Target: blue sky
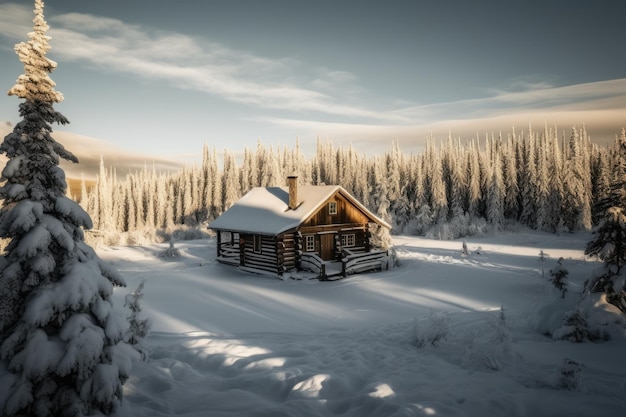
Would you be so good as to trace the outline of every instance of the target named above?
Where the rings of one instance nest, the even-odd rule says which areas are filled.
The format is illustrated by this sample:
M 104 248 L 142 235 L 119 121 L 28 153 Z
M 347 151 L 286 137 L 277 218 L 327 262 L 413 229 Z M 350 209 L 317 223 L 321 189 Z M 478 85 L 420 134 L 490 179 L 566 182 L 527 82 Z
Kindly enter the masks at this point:
M 102 140 L 98 143 L 120 150 L 182 160 L 199 157 L 203 143 L 239 152 L 260 142 L 266 145 L 293 146 L 297 137 L 304 150 L 312 150 L 317 137 L 331 139 L 336 146 L 351 144 L 367 155 L 388 150 L 396 138 L 405 151 L 418 150 L 430 133 L 443 140 L 449 135 L 465 138 L 512 128 L 542 127 L 544 123 L 563 129 L 584 123 L 595 140 L 611 139 L 626 122 L 625 4 L 622 0 L 428 1 L 328 1 L 226 0 L 222 1 L 48 0 L 45 11 L 52 38 L 49 57 L 60 64 L 51 76 L 66 99 L 57 107 L 72 123 L 61 130 Z M 0 83 L 7 91 L 23 69 L 12 49 L 32 28 L 32 1 L 0 2 Z M 18 122 L 16 98 L 0 94 L 0 121 Z

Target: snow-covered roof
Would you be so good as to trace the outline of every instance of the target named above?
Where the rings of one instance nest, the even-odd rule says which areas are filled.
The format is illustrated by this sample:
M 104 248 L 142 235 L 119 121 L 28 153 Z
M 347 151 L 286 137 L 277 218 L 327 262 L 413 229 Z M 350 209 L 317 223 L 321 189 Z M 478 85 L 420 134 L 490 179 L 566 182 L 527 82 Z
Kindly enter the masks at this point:
M 313 186 L 301 185 L 298 189 L 298 197 L 300 204 L 293 210 L 288 208 L 289 198 L 289 187 L 256 187 L 251 190 L 213 222 L 209 225 L 209 229 L 272 235 L 276 235 L 296 227 L 306 220 L 313 214 L 331 197 L 338 192 L 358 208 L 373 221 L 390 229 L 389 224 L 378 218 L 340 186 L 336 185 Z

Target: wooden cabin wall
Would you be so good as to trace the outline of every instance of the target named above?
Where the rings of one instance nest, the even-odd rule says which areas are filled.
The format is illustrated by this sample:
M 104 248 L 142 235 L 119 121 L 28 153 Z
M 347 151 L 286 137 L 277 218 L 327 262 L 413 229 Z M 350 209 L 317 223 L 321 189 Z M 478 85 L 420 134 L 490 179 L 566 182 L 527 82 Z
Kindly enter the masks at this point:
M 301 227 L 340 224 L 356 224 L 365 225 L 370 221 L 360 210 L 339 194 L 335 194 L 334 196 L 327 200 L 315 214 L 306 222 L 301 225 Z M 337 214 L 329 214 L 329 203 L 334 200 L 337 204 Z
M 291 270 L 296 268 L 298 263 L 297 254 L 297 243 L 295 233 L 292 232 L 288 233 L 284 233 L 278 237 L 278 244 L 279 252 L 278 261 L 279 269 L 282 264 L 282 269 L 285 271 Z
M 243 253 L 243 266 L 262 270 L 275 273 L 279 271 L 277 260 L 277 243 L 275 238 L 271 236 L 261 236 L 261 249 L 260 253 L 254 252 L 254 235 L 241 235 L 244 244 Z

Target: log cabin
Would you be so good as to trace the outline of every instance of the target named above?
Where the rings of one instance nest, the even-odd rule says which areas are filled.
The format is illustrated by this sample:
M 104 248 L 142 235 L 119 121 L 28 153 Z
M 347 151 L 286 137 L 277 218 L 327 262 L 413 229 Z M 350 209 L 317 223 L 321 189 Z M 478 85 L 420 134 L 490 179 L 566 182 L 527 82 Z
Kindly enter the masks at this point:
M 222 263 L 233 265 L 248 271 L 281 275 L 288 271 L 312 271 L 322 280 L 335 276 L 345 276 L 350 273 L 385 268 L 387 261 L 387 250 L 373 247 L 371 242 L 370 225 L 375 224 L 390 230 L 390 225 L 371 212 L 342 187 L 337 185 L 299 186 L 297 176 L 289 176 L 287 180 L 288 187 L 258 187 L 251 190 L 208 226 L 216 233 L 217 245 L 217 260 Z

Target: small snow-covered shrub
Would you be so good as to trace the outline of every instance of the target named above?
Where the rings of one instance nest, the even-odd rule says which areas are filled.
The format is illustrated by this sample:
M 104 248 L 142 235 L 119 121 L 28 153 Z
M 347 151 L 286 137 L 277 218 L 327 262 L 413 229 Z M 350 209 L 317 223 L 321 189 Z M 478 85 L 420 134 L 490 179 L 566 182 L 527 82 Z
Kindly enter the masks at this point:
M 580 343 L 591 339 L 591 333 L 584 314 L 579 307 L 575 310 L 565 314 L 563 326 L 552 333 L 553 339 L 566 340 L 573 342 Z
M 504 343 L 510 341 L 510 331 L 507 322 L 506 323 L 505 311 L 503 306 L 501 306 L 499 313 L 497 317 L 493 322 L 494 334 L 494 341 L 498 343 Z
M 448 337 L 450 320 L 448 315 L 445 313 L 432 313 L 426 318 L 415 322 L 414 328 L 415 340 L 417 347 L 423 348 L 429 345 L 433 347 L 436 347 Z
M 560 388 L 570 390 L 579 390 L 581 383 L 581 365 L 578 363 L 568 358 L 565 358 L 559 372 L 557 384 L 557 388 Z
M 400 258 L 399 258 L 396 250 L 394 246 L 393 246 L 389 248 L 388 253 L 389 253 L 388 258 L 388 264 L 392 267 L 399 267 L 401 264 Z
M 170 238 L 176 241 L 193 240 L 197 240 L 209 238 L 210 234 L 202 227 L 193 227 L 182 225 L 178 225 L 171 231 Z
M 464 336 L 462 342 L 464 349 L 463 366 L 472 370 L 484 369 L 494 371 L 502 370 L 506 365 L 520 358 L 513 350 L 511 346 L 511 341 L 510 330 L 504 312 L 504 307 L 501 307 L 498 315 L 491 318 L 486 324 L 482 324 L 464 329 Z
M 604 341 L 612 339 L 626 339 L 626 316 L 615 306 L 607 301 L 607 295 L 603 293 L 592 293 L 586 295 L 577 305 L 573 310 L 561 311 L 562 320 L 560 324 L 549 327 L 545 333 L 551 334 L 554 339 L 563 340 L 568 340 L 574 342 L 595 341 Z M 555 310 L 555 315 L 559 311 Z
M 463 241 L 462 244 L 462 250 L 461 252 L 462 256 L 469 256 L 468 248 L 467 245 L 466 241 Z
M 180 252 L 174 245 L 174 241 L 170 240 L 168 248 L 159 253 L 158 256 L 162 258 L 177 258 L 181 256 Z
M 621 310 L 626 315 L 626 272 L 623 271 L 617 274 L 612 273 L 609 269 L 604 274 L 596 278 L 586 285 L 590 293 L 605 293 L 607 301 Z
M 128 317 L 129 327 L 126 336 L 129 344 L 138 352 L 139 352 L 144 360 L 147 358 L 148 352 L 142 342 L 149 332 L 152 324 L 149 318 L 141 317 L 142 308 L 140 302 L 144 295 L 142 291 L 145 284 L 145 279 L 140 282 L 137 288 L 125 297 L 125 306 L 130 310 L 130 314 Z
M 567 277 L 569 272 L 563 265 L 563 258 L 559 258 L 556 266 L 549 271 L 551 276 L 550 281 L 556 289 L 560 291 L 561 295 L 561 298 L 565 298 L 565 294 L 567 291 Z

